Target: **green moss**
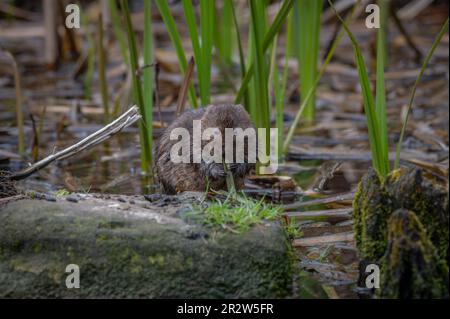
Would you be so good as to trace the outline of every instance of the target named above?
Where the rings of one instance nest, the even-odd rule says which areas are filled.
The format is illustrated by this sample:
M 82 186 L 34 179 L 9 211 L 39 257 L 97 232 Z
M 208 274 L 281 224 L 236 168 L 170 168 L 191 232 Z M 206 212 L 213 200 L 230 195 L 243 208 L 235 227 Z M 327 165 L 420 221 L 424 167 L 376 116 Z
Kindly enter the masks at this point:
M 208 228 L 201 225 L 188 224 L 177 218 L 171 218 L 161 224 L 153 218 L 129 216 L 121 211 L 111 209 L 107 207 L 91 209 L 85 202 L 76 205 L 63 201 L 53 202 L 27 200 L 10 203 L 0 214 L 0 297 L 33 298 L 165 298 L 284 298 L 292 295 L 293 267 L 294 259 L 291 247 L 284 228 L 276 222 L 256 223 L 243 233 L 238 234 L 225 230 Z M 69 264 L 77 264 L 80 268 L 82 289 L 66 289 L 65 284 L 65 267 Z M 119 221 L 112 224 L 107 221 Z
M 426 178 L 422 170 L 415 169 L 413 170 L 404 170 L 402 175 L 395 182 L 391 181 L 387 186 L 387 190 L 391 197 L 393 210 L 400 208 L 404 208 L 414 212 L 420 221 L 424 226 L 431 241 L 436 247 L 441 258 L 448 260 L 449 234 L 449 219 L 448 192 L 445 186 L 437 183 L 430 179 Z
M 416 267 L 411 263 L 403 263 L 401 256 L 407 255 L 411 245 L 402 234 L 406 232 L 422 237 L 414 245 L 414 249 L 418 251 L 422 262 L 428 264 L 432 255 L 434 264 L 445 264 L 448 268 L 449 232 L 449 218 L 448 195 L 445 187 L 426 177 L 421 169 L 402 169 L 393 172 L 382 181 L 378 178 L 376 173 L 372 170 L 365 175 L 358 186 L 353 205 L 355 240 L 363 262 L 378 263 L 384 262 L 381 272 L 386 271 L 383 267 L 392 267 L 391 272 L 401 271 L 395 268 Z M 403 224 L 393 217 L 393 213 L 400 209 L 404 209 L 414 213 L 414 218 L 409 215 L 401 215 L 408 219 Z M 400 238 L 404 247 L 397 243 L 389 250 L 388 235 L 392 238 Z M 387 251 L 389 251 L 390 262 L 385 261 Z M 436 258 L 430 251 L 436 251 Z M 405 223 L 412 229 L 405 228 Z
M 405 210 L 397 210 L 391 217 L 389 221 L 389 231 L 387 251 L 382 261 L 381 268 L 381 290 L 379 290 L 379 295 L 384 298 L 399 298 L 403 299 L 432 298 L 442 298 L 448 295 L 448 268 L 445 262 L 439 258 L 436 248 L 431 242 L 425 228 L 419 220 L 415 213 Z
M 40 253 L 41 249 L 42 251 L 42 247 L 41 243 L 36 243 L 34 246 L 34 252 L 36 253 Z
M 157 265 L 161 267 L 164 266 L 165 262 L 165 259 L 163 255 L 152 255 L 154 256 L 150 256 L 147 258 L 150 264 L 153 265 Z
M 353 205 L 354 228 L 355 234 L 355 241 L 360 253 L 362 259 L 366 261 L 377 262 L 384 253 L 386 244 L 387 234 L 387 222 L 390 212 L 387 199 L 386 194 L 381 181 L 375 171 L 371 170 L 363 179 L 358 186 Z

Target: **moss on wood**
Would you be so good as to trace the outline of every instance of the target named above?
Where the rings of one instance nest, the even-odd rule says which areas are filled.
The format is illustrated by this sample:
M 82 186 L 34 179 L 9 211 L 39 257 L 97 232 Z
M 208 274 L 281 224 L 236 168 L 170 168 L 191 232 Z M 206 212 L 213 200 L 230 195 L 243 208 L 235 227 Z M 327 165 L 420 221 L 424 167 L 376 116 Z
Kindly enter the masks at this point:
M 356 242 L 363 264 L 374 263 L 381 265 L 381 275 L 385 274 L 384 285 L 378 295 L 386 297 L 416 297 L 420 295 L 442 296 L 448 295 L 448 283 L 443 289 L 442 280 L 448 280 L 449 242 L 449 220 L 448 191 L 445 186 L 438 183 L 428 176 L 421 169 L 401 169 L 391 173 L 385 180 L 381 180 L 373 170 L 369 171 L 359 184 L 353 205 L 354 225 Z M 432 285 L 423 285 L 422 278 L 428 278 L 428 283 L 438 283 L 434 289 Z M 405 287 L 405 281 L 411 286 L 409 293 Z M 392 279 L 396 276 L 401 276 L 402 281 Z
M 59 199 L 55 202 L 32 200 L 22 200 L 7 205 L 0 213 L 0 297 L 19 298 L 78 298 L 238 298 L 279 298 L 292 296 L 292 286 L 294 270 L 291 245 L 282 226 L 275 222 L 259 224 L 242 234 L 213 230 L 200 225 L 187 224 L 173 212 L 150 205 L 146 209 L 133 207 L 110 201 L 91 203 L 87 200 L 74 203 Z M 65 268 L 68 264 L 77 264 L 80 268 L 80 289 L 67 289 L 65 283 L 66 276 Z

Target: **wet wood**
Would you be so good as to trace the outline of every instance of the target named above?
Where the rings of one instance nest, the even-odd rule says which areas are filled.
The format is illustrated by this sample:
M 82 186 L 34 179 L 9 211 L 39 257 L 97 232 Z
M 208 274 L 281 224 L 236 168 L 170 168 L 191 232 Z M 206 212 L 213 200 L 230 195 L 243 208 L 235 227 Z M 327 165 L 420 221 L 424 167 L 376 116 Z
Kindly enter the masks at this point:
M 305 225 L 305 226 L 301 228 L 302 237 L 305 238 L 311 237 L 324 236 L 339 233 L 349 232 L 353 231 L 353 224 L 346 225 L 342 226 L 334 225 L 335 224 L 328 226 L 321 226 L 309 227 L 309 225 Z
M 14 27 L 8 28 L 0 28 L 0 38 L 15 38 L 13 39 L 21 38 L 44 37 L 45 33 L 45 30 L 44 26 L 35 24 L 29 24 L 25 25 L 18 25 Z
M 352 208 L 346 208 L 342 209 L 323 210 L 317 211 L 295 212 L 288 212 L 284 214 L 285 216 L 299 220 L 317 220 L 315 219 L 324 220 L 333 220 L 334 222 L 338 221 L 347 220 L 351 218 Z
M 353 192 L 348 192 L 350 193 L 341 194 L 324 198 L 322 198 L 306 201 L 289 204 L 282 205 L 283 210 L 289 210 L 296 209 L 304 207 L 319 205 L 324 204 L 328 204 L 343 201 L 350 201 L 354 199 L 355 193 Z
M 354 236 L 353 232 L 347 232 L 345 233 L 333 234 L 331 235 L 311 237 L 296 239 L 293 241 L 293 245 L 296 247 L 302 246 L 305 247 L 321 245 L 327 245 L 342 242 L 351 242 L 354 240 Z
M 104 141 L 122 130 L 122 129 L 131 125 L 138 121 L 140 117 L 137 106 L 134 106 L 117 119 L 79 142 L 56 153 L 49 156 L 34 164 L 22 171 L 15 173 L 10 176 L 10 179 L 15 180 L 20 180 L 25 178 L 55 161 L 70 157 L 96 145 Z
M 307 149 L 296 147 L 291 147 L 287 157 L 290 160 L 322 160 L 345 161 L 372 161 L 372 156 L 370 151 L 357 151 L 353 150 L 343 151 L 336 151 L 328 149 L 311 148 Z M 428 153 L 417 150 L 410 150 L 406 149 L 402 151 L 401 158 L 403 160 L 418 159 L 427 161 L 436 162 L 440 159 L 437 153 Z M 389 159 L 394 160 L 396 156 L 395 152 L 389 152 Z

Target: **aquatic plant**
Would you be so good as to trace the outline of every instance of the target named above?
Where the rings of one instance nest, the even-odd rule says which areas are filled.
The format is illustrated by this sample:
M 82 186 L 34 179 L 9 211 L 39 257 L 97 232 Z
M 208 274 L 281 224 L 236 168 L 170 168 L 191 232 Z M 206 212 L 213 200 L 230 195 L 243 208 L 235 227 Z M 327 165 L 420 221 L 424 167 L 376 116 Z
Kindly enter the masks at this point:
M 399 166 L 401 149 L 407 125 L 412 109 L 418 84 L 419 84 L 422 78 L 426 68 L 432 57 L 435 50 L 445 34 L 449 31 L 449 20 L 448 17 L 435 39 L 429 51 L 426 56 L 422 65 L 418 76 L 413 87 L 409 101 L 407 113 L 403 123 L 399 139 L 396 150 L 396 157 L 394 167 L 396 170 Z
M 264 35 L 262 46 L 262 53 L 266 54 L 266 52 L 272 44 L 276 34 L 281 30 L 283 24 L 292 8 L 294 4 L 295 0 L 286 0 L 282 2 L 281 6 L 272 23 Z M 254 61 L 249 63 L 244 76 L 243 76 L 241 84 L 238 92 L 235 98 L 235 104 L 240 104 L 242 101 L 248 89 L 250 82 L 254 75 L 255 69 Z M 247 111 L 248 109 L 246 105 Z
M 144 174 L 148 174 L 151 172 L 152 154 L 152 131 L 151 112 L 152 114 L 151 104 L 145 104 L 141 81 L 139 76 L 138 51 L 134 32 L 131 20 L 131 15 L 128 6 L 128 2 L 125 0 L 121 0 L 121 4 L 123 13 L 129 49 L 129 58 L 132 74 L 133 92 L 134 100 L 140 111 L 142 118 L 139 122 L 139 126 L 141 150 L 141 167 Z M 148 36 L 144 38 L 145 58 L 148 61 L 152 57 L 148 55 L 151 53 L 151 45 L 152 37 Z M 147 19 L 149 20 L 151 16 L 149 3 L 147 3 L 145 7 L 147 12 L 145 14 Z M 150 23 L 146 23 L 145 26 L 148 29 L 144 31 L 145 36 L 151 34 Z M 147 73 L 147 79 L 146 83 L 148 86 L 149 74 Z M 145 94 L 153 94 L 151 89 L 151 91 Z M 147 103 L 149 102 L 148 95 L 147 95 Z M 146 2 L 150 2 L 150 0 L 146 0 Z M 150 72 L 146 70 L 143 72 Z M 146 90 L 152 88 L 146 88 Z
M 289 14 L 287 22 L 286 40 L 285 57 L 282 76 L 280 76 L 278 65 L 276 61 L 277 55 L 278 37 L 275 38 L 272 51 L 271 64 L 271 75 L 273 86 L 273 91 L 275 103 L 275 110 L 276 114 L 275 119 L 275 125 L 278 129 L 277 133 L 278 145 L 278 157 L 280 161 L 283 155 L 283 149 L 281 146 L 283 145 L 284 127 L 284 105 L 286 102 L 286 91 L 289 68 L 288 64 L 289 60 L 289 56 L 288 52 L 291 50 L 292 44 L 292 14 Z
M 389 152 L 387 124 L 385 82 L 384 71 L 385 67 L 386 51 L 385 39 L 387 19 L 382 18 L 387 14 L 387 0 L 380 0 L 380 27 L 377 32 L 376 77 L 376 95 L 374 99 L 369 78 L 361 48 L 358 42 L 346 23 L 336 10 L 335 11 L 337 16 L 341 22 L 351 41 L 354 49 L 354 53 L 358 71 L 360 84 L 363 96 L 364 107 L 367 120 L 369 139 L 372 156 L 372 163 L 379 176 L 386 177 L 391 170 L 389 159 Z M 447 19 L 432 46 L 422 66 L 418 77 L 413 88 L 413 92 L 409 102 L 408 114 L 410 113 L 414 100 L 416 88 L 432 55 L 443 36 L 448 30 L 448 19 Z M 395 166 L 397 169 L 399 162 L 401 145 L 409 116 L 405 117 L 400 138 L 397 148 L 397 156 Z M 332 8 L 334 9 L 332 1 L 328 0 Z
M 289 146 L 291 142 L 305 110 L 310 100 L 313 96 L 318 85 L 322 77 L 325 72 L 327 67 L 331 60 L 337 47 L 341 40 L 346 30 L 341 29 L 334 40 L 326 56 L 318 73 L 313 86 L 309 90 L 307 94 L 302 98 L 302 102 L 290 127 L 283 144 L 283 154 L 287 154 L 289 150 Z M 353 7 L 353 8 L 346 21 L 347 24 L 352 20 L 355 14 L 357 8 L 361 0 L 357 0 Z
M 120 17 L 117 6 L 117 1 L 115 0 L 109 0 L 108 4 L 110 10 L 111 20 L 115 37 L 118 43 L 121 54 L 125 64 L 129 65 L 128 50 L 127 48 L 126 37 L 122 29 L 122 25 Z
M 202 25 L 201 36 L 202 44 L 200 47 L 200 40 L 194 11 L 191 0 L 182 2 L 194 54 L 195 61 L 198 69 L 198 77 L 202 104 L 205 106 L 209 103 L 203 104 L 203 102 L 209 101 L 210 93 L 210 77 L 212 56 L 212 17 L 206 16 L 213 13 L 214 2 L 202 0 L 200 13 L 201 17 L 201 27 Z M 181 71 L 185 75 L 188 69 L 188 63 L 179 33 L 174 19 L 170 11 L 170 8 L 166 0 L 156 0 L 157 6 L 167 28 L 171 41 L 174 46 L 177 56 Z M 191 84 L 188 91 L 189 101 L 193 108 L 197 108 L 198 104 L 194 86 Z M 208 83 L 204 83 L 208 79 Z M 207 30 L 202 29 L 207 28 Z
M 317 66 L 319 57 L 319 47 L 321 15 L 323 4 L 323 0 L 297 0 L 299 5 L 295 7 L 299 13 L 294 17 L 299 20 L 295 22 L 298 27 L 297 37 L 297 54 L 300 83 L 300 93 L 302 100 L 306 97 L 311 89 L 313 90 L 312 95 L 307 102 L 304 113 L 304 119 L 308 121 L 313 121 L 315 117 L 315 84 L 318 74 L 318 70 Z
M 217 48 L 218 54 L 222 62 L 227 66 L 231 65 L 233 61 L 233 53 L 235 46 L 235 38 L 234 13 L 234 7 L 233 0 L 222 0 L 222 6 L 219 13 L 219 8 L 216 9 L 215 13 L 215 17 L 219 22 L 216 28 L 214 28 L 214 39 L 215 47 Z
M 386 100 L 384 88 L 384 74 L 385 58 L 384 49 L 385 51 L 384 38 L 385 26 L 382 22 L 386 19 L 380 19 L 381 25 L 377 32 L 377 71 L 376 100 L 373 95 L 367 70 L 362 52 L 358 42 L 346 23 L 336 10 L 336 14 L 344 27 L 352 43 L 354 50 L 355 59 L 358 71 L 360 84 L 362 92 L 364 108 L 367 119 L 368 130 L 370 145 L 372 152 L 372 162 L 374 168 L 380 176 L 385 176 L 390 172 L 388 154 L 386 150 L 388 149 L 387 128 L 385 127 L 387 122 L 386 117 Z M 381 15 L 385 14 L 383 0 L 381 4 L 382 9 L 380 11 Z M 330 6 L 334 7 L 332 1 L 329 0 Z

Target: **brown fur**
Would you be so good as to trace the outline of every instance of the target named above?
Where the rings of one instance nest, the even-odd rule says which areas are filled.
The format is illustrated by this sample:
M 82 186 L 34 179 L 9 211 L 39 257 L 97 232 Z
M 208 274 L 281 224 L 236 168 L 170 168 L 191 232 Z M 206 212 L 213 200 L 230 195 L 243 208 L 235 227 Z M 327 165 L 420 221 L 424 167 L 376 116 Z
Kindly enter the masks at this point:
M 222 163 L 192 163 L 192 142 L 193 120 L 201 120 L 202 131 L 210 127 L 217 127 L 221 131 L 224 144 L 225 134 L 225 128 L 240 128 L 245 129 L 253 126 L 249 116 L 242 106 L 238 105 L 217 105 L 195 110 L 190 110 L 185 112 L 181 115 L 169 126 L 164 131 L 156 145 L 156 153 L 154 170 L 155 174 L 161 185 L 163 192 L 171 194 L 184 191 L 205 191 L 208 185 L 212 189 L 216 190 L 227 189 L 225 171 Z M 170 159 L 170 151 L 172 146 L 179 141 L 170 139 L 170 132 L 176 127 L 182 127 L 188 130 L 191 136 L 191 163 L 187 164 L 183 163 L 173 163 Z M 245 177 L 255 165 L 251 163 L 230 164 L 234 178 L 236 187 L 238 189 L 242 188 Z M 202 141 L 202 148 L 208 141 Z

